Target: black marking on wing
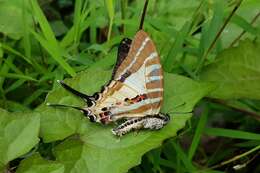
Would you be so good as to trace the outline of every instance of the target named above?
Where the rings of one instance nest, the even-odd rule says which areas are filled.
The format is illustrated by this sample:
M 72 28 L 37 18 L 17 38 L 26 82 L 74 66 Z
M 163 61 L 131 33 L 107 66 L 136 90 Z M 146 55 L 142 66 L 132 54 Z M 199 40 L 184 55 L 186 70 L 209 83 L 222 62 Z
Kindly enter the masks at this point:
M 120 43 L 118 49 L 117 60 L 113 70 L 112 77 L 113 80 L 114 78 L 114 76 L 118 68 L 127 56 L 131 45 L 132 40 L 128 38 L 124 38 Z
M 128 71 L 125 71 L 127 72 L 123 74 L 119 80 L 120 82 L 124 82 L 126 78 L 130 76 L 132 74 Z
M 114 78 L 114 76 L 118 68 L 127 56 L 130 49 L 131 44 L 132 40 L 128 38 L 124 38 L 120 43 L 118 49 L 117 60 L 113 70 L 112 76 L 110 80 L 109 80 L 107 84 L 106 84 L 101 87 L 101 91 L 99 92 L 94 93 L 91 97 L 92 98 L 96 101 L 99 99 L 100 95 L 99 93 L 103 93 L 106 87 L 109 86 L 109 85 Z M 123 82 L 130 74 L 131 73 L 127 71 L 121 78 L 120 81 Z

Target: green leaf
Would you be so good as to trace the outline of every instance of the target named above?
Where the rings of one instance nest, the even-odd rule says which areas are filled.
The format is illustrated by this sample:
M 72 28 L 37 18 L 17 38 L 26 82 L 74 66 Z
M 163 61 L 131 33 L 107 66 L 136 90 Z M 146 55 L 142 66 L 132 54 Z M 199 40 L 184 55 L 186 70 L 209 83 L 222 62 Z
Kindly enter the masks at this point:
M 41 135 L 44 139 L 45 142 L 49 142 L 63 139 L 77 132 L 81 125 L 84 118 L 79 111 L 68 109 L 56 109 L 46 106 L 42 106 L 37 110 L 42 113 L 41 120 Z M 96 69 L 90 72 L 84 72 L 80 73 L 71 80 L 64 80 L 67 84 L 85 93 L 90 94 L 100 90 L 100 87 L 107 81 L 111 75 L 110 71 L 99 71 Z M 84 106 L 84 102 L 79 102 L 82 101 L 73 96 L 67 91 L 60 87 L 58 89 L 53 91 L 48 94 L 47 98 L 47 102 L 74 105 L 80 105 Z
M 33 156 L 29 157 L 29 158 L 22 161 L 18 168 L 17 173 L 64 173 L 64 166 L 60 163 L 59 163 L 52 161 L 45 160 L 38 154 L 34 154 Z
M 0 165 L 3 164 L 5 165 L 10 161 L 28 152 L 37 144 L 39 140 L 38 137 L 40 126 L 40 116 L 36 113 L 17 113 L 13 114 L 6 111 L 2 109 L 0 109 L 0 157 Z
M 25 8 L 28 3 L 27 1 L 22 1 L 24 2 L 17 0 L 10 1 L 6 0 L 1 0 L 0 3 L 0 33 L 3 33 L 13 39 L 18 39 L 22 37 L 23 33 L 23 13 L 28 13 L 26 9 Z M 32 18 L 25 23 L 31 27 L 32 25 Z
M 148 151 L 161 145 L 164 139 L 175 136 L 178 130 L 184 127 L 186 121 L 190 118 L 190 114 L 175 115 L 171 112 L 172 118 L 169 124 L 159 131 L 141 131 L 137 134 L 131 133 L 126 135 L 120 139 L 116 137 L 111 133 L 112 125 L 105 126 L 95 123 L 91 123 L 78 111 L 67 109 L 60 109 L 43 106 L 37 110 L 42 112 L 41 121 L 41 136 L 45 142 L 49 142 L 62 139 L 74 134 L 79 134 L 81 140 L 75 139 L 71 139 L 61 144 L 55 149 L 55 153 L 57 160 L 65 164 L 66 172 L 77 172 L 81 171 L 90 172 L 111 172 L 115 173 L 120 172 L 125 172 L 130 168 L 140 163 L 142 155 Z M 184 112 L 191 111 L 195 104 L 212 89 L 211 85 L 204 83 L 201 84 L 185 77 L 166 73 L 165 76 L 165 95 L 163 111 L 169 113 L 172 111 Z M 111 71 L 103 71 L 97 70 L 88 71 L 81 73 L 72 79 L 65 80 L 65 82 L 80 91 L 89 94 L 99 91 L 100 87 L 108 81 L 111 75 Z M 74 97 L 69 93 L 60 87 L 49 94 L 46 100 L 51 103 L 58 103 L 74 105 L 84 105 L 84 102 Z
M 222 99 L 235 99 L 239 98 L 260 99 L 260 57 L 259 59 L 260 51 L 260 43 L 254 43 L 248 40 L 247 40 L 240 43 L 238 47 L 228 49 L 219 54 L 217 58 L 216 62 L 209 65 L 204 68 L 200 77 L 202 81 L 206 81 L 214 83 L 218 87 L 208 96 Z
M 0 108 L 2 108 L 9 111 L 14 112 L 29 111 L 31 110 L 27 107 L 19 103 L 13 101 L 7 100 L 1 100 L 0 98 Z

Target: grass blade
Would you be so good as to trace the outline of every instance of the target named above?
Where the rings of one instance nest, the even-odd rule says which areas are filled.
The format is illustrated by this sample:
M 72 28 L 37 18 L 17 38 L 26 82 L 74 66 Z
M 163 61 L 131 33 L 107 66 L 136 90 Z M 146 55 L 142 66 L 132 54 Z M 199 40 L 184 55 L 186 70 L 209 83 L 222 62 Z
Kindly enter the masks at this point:
M 181 160 L 183 164 L 186 168 L 188 171 L 189 172 L 194 172 L 196 169 L 193 165 L 191 161 L 189 160 L 187 156 L 182 149 L 179 144 L 178 144 L 174 142 L 172 142 L 172 144 L 174 148 L 176 151 L 177 155 Z
M 114 14 L 115 14 L 114 9 L 114 5 L 113 0 L 105 0 L 108 13 L 110 21 L 109 24 L 109 29 L 107 39 L 109 41 L 111 36 L 111 32 L 113 24 Z
M 204 111 L 201 116 L 197 126 L 196 129 L 191 145 L 189 149 L 188 156 L 189 160 L 193 160 L 192 159 L 199 144 L 201 135 L 205 126 L 207 122 L 208 113 L 209 111 L 207 106 L 205 106 L 204 109 Z
M 32 30 L 31 31 L 31 32 L 34 36 L 40 43 L 57 62 L 72 76 L 74 76 L 77 74 L 76 73 L 72 67 L 63 59 L 62 55 L 66 55 L 67 54 L 65 50 L 59 45 L 51 28 L 47 20 L 39 6 L 39 4 L 35 1 L 32 0 L 31 2 L 34 15 L 36 18 L 40 26 L 43 36 L 39 34 Z
M 205 134 L 212 136 L 216 136 L 225 137 L 241 139 L 252 140 L 260 140 L 260 134 L 259 134 L 248 132 L 237 130 L 226 129 L 220 128 L 205 128 L 204 131 Z
M 0 77 L 12 78 L 17 79 L 24 79 L 28 80 L 37 81 L 37 80 L 29 76 L 20 74 L 8 73 L 4 73 L 0 72 Z

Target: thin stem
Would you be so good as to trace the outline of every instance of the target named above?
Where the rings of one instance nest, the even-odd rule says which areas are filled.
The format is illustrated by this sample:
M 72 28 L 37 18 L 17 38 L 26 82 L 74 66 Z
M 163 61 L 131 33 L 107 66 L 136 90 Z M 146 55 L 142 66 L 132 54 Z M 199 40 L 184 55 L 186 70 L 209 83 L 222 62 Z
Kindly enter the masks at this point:
M 242 158 L 243 157 L 244 157 L 260 149 L 260 145 L 257 146 L 250 150 L 246 152 L 236 156 L 228 160 L 224 161 L 219 164 L 213 166 L 208 169 L 215 169 L 223 166 L 230 163 Z
M 125 12 L 127 4 L 127 1 L 125 0 L 121 0 L 121 18 L 123 22 L 122 21 L 121 29 L 122 27 L 122 32 L 124 35 L 125 31 L 125 26 L 124 22 L 125 18 Z
M 221 34 L 224 30 L 227 25 L 241 4 L 243 0 L 238 0 L 238 2 L 233 9 L 218 32 L 215 37 L 207 51 L 203 56 L 197 67 L 195 71 L 196 74 L 198 74 L 198 73 L 202 67 L 205 61 L 205 60 L 211 51 L 214 47 Z
M 109 42 L 109 39 L 110 41 L 112 27 L 113 25 L 113 20 L 110 20 L 109 24 L 108 37 L 107 36 Z
M 233 47 L 235 44 L 236 43 L 237 43 L 246 32 L 244 29 L 241 33 L 242 34 L 239 34 L 237 38 L 231 43 L 229 47 Z M 260 15 L 260 13 L 259 11 L 255 17 L 254 17 L 250 23 L 252 25 L 255 23 Z
M 146 13 L 149 0 L 146 0 L 144 6 L 142 14 L 140 23 L 139 28 L 139 30 L 143 29 L 143 25 L 145 16 Z

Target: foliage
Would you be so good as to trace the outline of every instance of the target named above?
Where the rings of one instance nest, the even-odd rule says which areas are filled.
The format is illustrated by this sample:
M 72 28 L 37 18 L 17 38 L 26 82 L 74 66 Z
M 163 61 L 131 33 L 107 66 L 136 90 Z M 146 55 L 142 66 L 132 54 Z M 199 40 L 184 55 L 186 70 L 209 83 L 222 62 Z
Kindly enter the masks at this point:
M 260 99 L 259 87 L 260 79 L 260 61 L 259 57 L 260 51 L 260 43 L 253 43 L 248 40 L 240 43 L 239 47 L 231 48 L 219 54 L 215 62 L 207 66 L 203 69 L 203 73 L 201 73 L 201 79 L 207 81 L 215 82 L 219 87 L 210 94 L 210 98 L 211 97 L 226 99 L 248 98 L 253 99 Z
M 103 126 L 91 123 L 78 111 L 67 109 L 56 109 L 46 106 L 46 102 L 84 106 L 84 102 L 74 97 L 57 84 L 55 80 L 66 78 L 65 82 L 80 91 L 89 94 L 99 91 L 101 86 L 107 83 L 111 77 L 111 71 L 116 59 L 118 43 L 125 37 L 132 38 L 138 28 L 140 15 L 143 7 L 143 1 L 109 0 L 86 1 L 54 0 L 47 1 L 21 0 L 1 0 L 0 6 L 0 172 L 38 173 L 100 172 L 111 172 L 116 173 L 127 172 L 227 172 L 238 169 L 242 172 L 259 172 L 260 168 L 257 164 L 260 143 L 259 130 L 260 113 L 259 90 L 260 48 L 259 37 L 260 33 L 259 8 L 260 4 L 258 0 L 231 0 L 197 1 L 189 0 L 185 3 L 179 0 L 161 1 L 150 1 L 145 21 L 144 28 L 151 37 L 157 46 L 165 72 L 165 87 L 164 104 L 161 111 L 170 114 L 171 120 L 169 124 L 159 131 L 141 131 L 137 134 L 131 133 L 121 138 L 117 138 L 110 133 L 114 125 Z M 187 113 L 193 110 L 193 114 Z

